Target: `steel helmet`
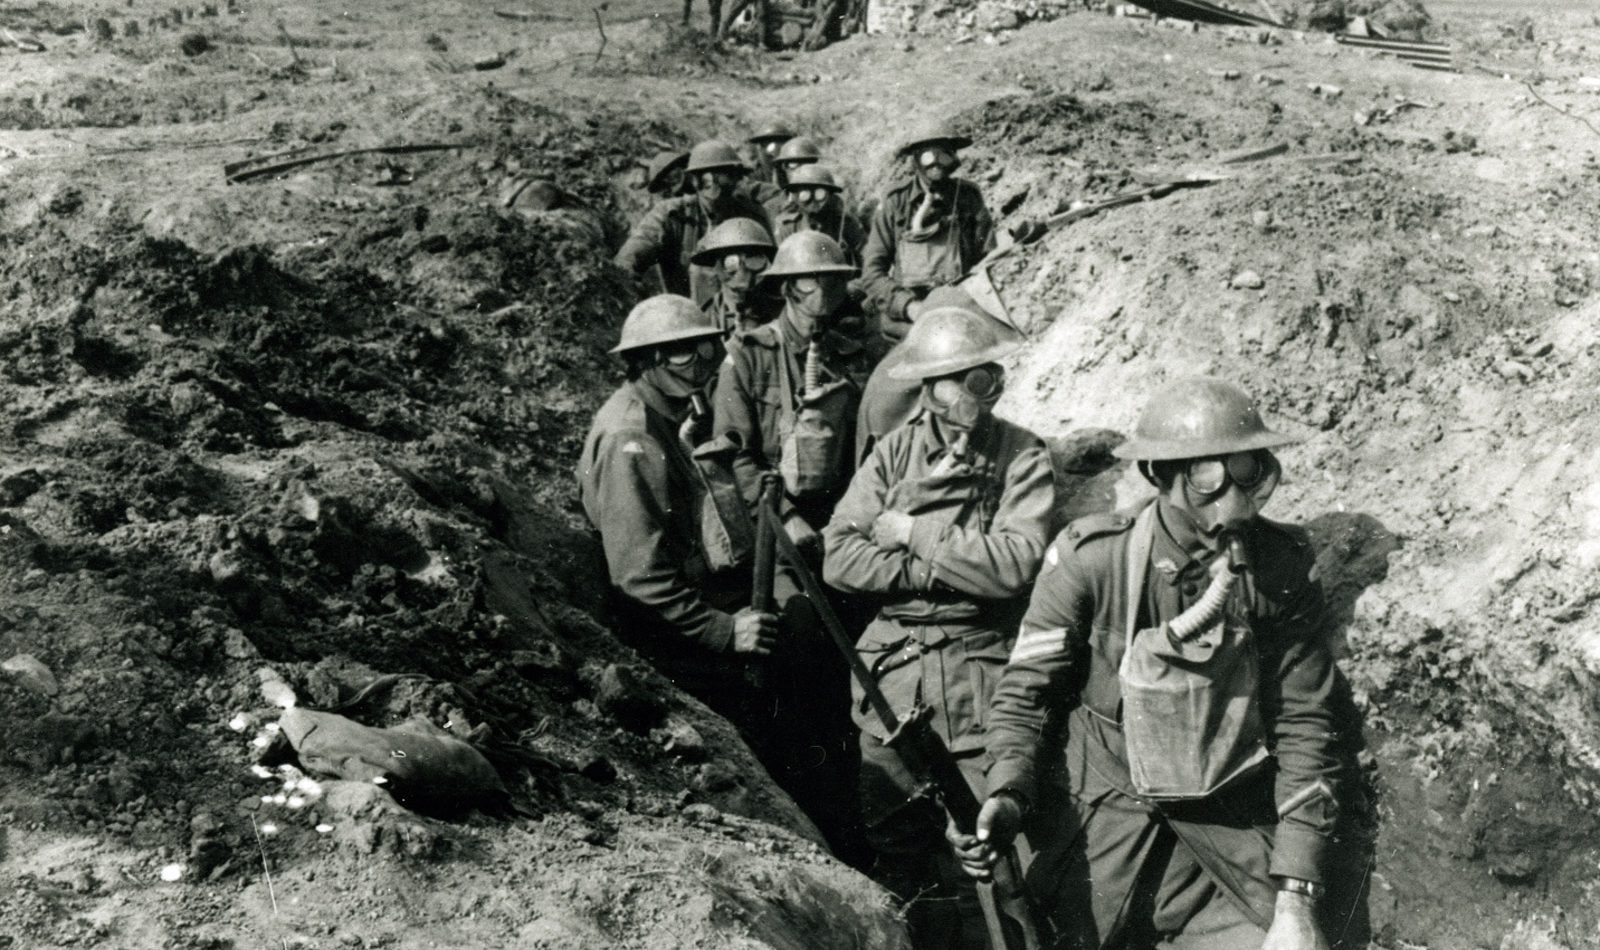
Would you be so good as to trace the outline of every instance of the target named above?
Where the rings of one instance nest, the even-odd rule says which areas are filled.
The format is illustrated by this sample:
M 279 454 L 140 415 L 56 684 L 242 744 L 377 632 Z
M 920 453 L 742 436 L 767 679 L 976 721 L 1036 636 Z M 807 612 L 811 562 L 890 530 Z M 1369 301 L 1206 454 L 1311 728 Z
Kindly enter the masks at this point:
M 769 141 L 784 141 L 794 138 L 796 134 L 794 130 L 785 124 L 775 122 L 762 127 L 759 131 L 749 137 L 746 141 L 757 146 Z
M 923 312 L 911 326 L 902 343 L 903 358 L 887 372 L 891 378 L 903 381 L 940 377 L 997 361 L 1016 350 L 1021 344 L 995 320 L 960 306 L 941 306 Z
M 705 313 L 688 298 L 673 294 L 660 294 L 646 299 L 634 306 L 623 323 L 620 342 L 609 352 L 618 353 L 677 341 L 708 337 L 721 337 L 722 330 L 711 316 Z
M 734 217 L 717 224 L 701 239 L 691 258 L 691 263 L 703 266 L 714 265 L 721 255 L 730 250 L 747 249 L 759 249 L 771 254 L 776 250 L 776 244 L 767 229 L 760 223 L 750 218 Z
M 749 169 L 742 161 L 733 147 L 721 141 L 707 140 L 697 144 L 690 150 L 686 172 L 692 175 L 700 172 L 726 169 L 745 173 Z
M 796 136 L 785 142 L 774 159 L 779 164 L 791 163 L 796 164 L 810 163 L 819 161 L 822 156 L 820 147 L 812 138 L 805 136 Z
M 944 145 L 952 150 L 957 150 L 968 147 L 973 143 L 969 136 L 956 132 L 949 125 L 941 124 L 925 127 L 914 132 L 903 139 L 896 151 L 897 156 L 906 156 L 914 153 L 924 147 Z
M 1295 444 L 1301 438 L 1268 430 L 1252 397 L 1236 386 L 1214 377 L 1187 377 L 1168 384 L 1152 396 L 1138 418 L 1133 437 L 1116 448 L 1113 454 L 1122 459 L 1142 461 L 1176 460 L 1207 457 Z
M 842 192 L 843 188 L 838 184 L 832 170 L 820 164 L 801 165 L 789 172 L 786 187 L 790 189 L 799 188 L 822 187 L 834 192 Z
M 835 240 L 819 232 L 807 230 L 795 233 L 785 238 L 778 247 L 773 263 L 762 275 L 763 280 L 775 278 L 836 274 L 853 275 L 857 269 L 848 263 L 843 249 Z
M 647 163 L 644 186 L 647 191 L 655 192 L 666 186 L 666 177 L 675 171 L 682 170 L 686 165 L 689 157 L 687 152 L 675 151 L 662 151 L 655 156 Z

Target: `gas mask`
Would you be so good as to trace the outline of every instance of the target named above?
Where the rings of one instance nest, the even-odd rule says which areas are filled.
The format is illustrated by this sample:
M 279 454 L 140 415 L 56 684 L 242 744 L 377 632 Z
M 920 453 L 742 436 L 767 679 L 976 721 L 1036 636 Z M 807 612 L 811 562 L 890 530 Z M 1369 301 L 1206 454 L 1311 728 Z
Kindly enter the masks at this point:
M 722 353 L 722 345 L 720 339 L 709 337 L 664 344 L 656 349 L 651 360 L 641 374 L 649 383 L 670 399 L 683 400 L 703 391 L 716 373 Z
M 847 284 L 843 279 L 832 275 L 789 277 L 784 284 L 783 292 L 786 303 L 785 316 L 802 338 L 807 340 L 828 328 L 835 313 L 848 297 Z
M 829 189 L 819 186 L 807 186 L 805 187 L 791 187 L 789 193 L 796 207 L 805 214 L 812 216 L 820 214 L 826 207 L 831 193 Z
M 945 147 L 935 145 L 919 149 L 915 157 L 915 169 L 917 176 L 925 188 L 940 189 L 951 177 L 960 164 L 954 152 Z
M 922 401 L 927 410 L 943 424 L 958 433 L 969 433 L 991 414 L 1004 389 L 1003 372 L 1000 366 L 991 363 L 966 370 L 960 373 L 923 382 Z
M 770 266 L 771 258 L 768 252 L 763 250 L 728 251 L 718 262 L 720 286 L 726 291 L 732 292 L 735 301 L 742 302 L 765 270 Z
M 1190 518 L 1202 542 L 1210 549 L 1220 551 L 1225 544 L 1259 514 L 1281 481 L 1281 468 L 1274 454 L 1264 449 L 1172 462 L 1171 484 L 1162 491 L 1168 501 Z
M 710 211 L 723 205 L 732 197 L 738 177 L 733 173 L 725 170 L 713 169 L 696 173 L 693 178 L 694 190 L 703 209 Z

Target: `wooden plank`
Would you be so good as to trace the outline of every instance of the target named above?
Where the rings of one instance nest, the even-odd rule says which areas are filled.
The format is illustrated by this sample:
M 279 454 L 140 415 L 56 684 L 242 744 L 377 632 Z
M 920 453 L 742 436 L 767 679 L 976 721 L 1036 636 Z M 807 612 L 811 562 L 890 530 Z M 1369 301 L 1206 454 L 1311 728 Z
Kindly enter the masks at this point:
M 408 154 L 465 148 L 460 144 L 425 143 L 417 144 L 373 147 L 311 153 L 309 149 L 299 149 L 288 152 L 235 162 L 224 165 L 225 178 L 230 182 L 240 182 L 283 172 L 314 163 L 363 154 Z

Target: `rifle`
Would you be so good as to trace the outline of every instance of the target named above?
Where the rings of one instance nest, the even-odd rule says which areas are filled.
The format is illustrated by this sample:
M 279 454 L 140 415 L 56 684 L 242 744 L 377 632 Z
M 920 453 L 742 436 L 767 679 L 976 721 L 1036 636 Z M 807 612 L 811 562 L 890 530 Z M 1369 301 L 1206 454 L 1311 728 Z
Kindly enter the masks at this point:
M 889 736 L 886 742 L 921 784 L 916 793 L 930 796 L 939 803 L 955 827 L 963 834 L 974 835 L 980 806 L 949 749 L 931 726 L 931 708 L 919 704 L 901 720 L 856 652 L 853 640 L 848 636 L 817 580 L 790 538 L 776 522 L 776 511 L 765 492 L 759 511 L 758 529 L 770 532 L 779 556 L 793 568 L 831 638 L 845 657 L 853 675 L 862 687 L 867 701 Z M 1022 877 L 1014 849 L 1005 848 L 988 881 L 974 882 L 987 925 L 991 950 L 1041 950 L 1043 933 L 1022 887 Z

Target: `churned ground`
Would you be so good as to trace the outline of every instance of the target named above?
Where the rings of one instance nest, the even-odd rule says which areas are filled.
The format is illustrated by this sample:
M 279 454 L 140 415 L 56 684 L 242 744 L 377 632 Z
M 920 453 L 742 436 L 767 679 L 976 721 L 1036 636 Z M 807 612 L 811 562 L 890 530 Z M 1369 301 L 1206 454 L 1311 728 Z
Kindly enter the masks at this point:
M 0 23 L 47 48 L 0 51 L 0 658 L 32 654 L 60 681 L 54 696 L 0 679 L 0 947 L 901 947 L 905 939 L 882 893 L 813 845 L 814 832 L 716 718 L 651 675 L 596 621 L 599 568 L 575 504 L 570 468 L 589 416 L 621 376 L 604 352 L 638 289 L 609 264 L 609 249 L 639 205 L 636 158 L 779 117 L 819 137 L 862 210 L 885 184 L 896 131 L 946 117 L 974 135 L 966 169 L 1008 223 L 1195 170 L 1224 179 L 1075 223 L 993 266 L 997 291 L 1031 335 L 1001 411 L 1056 439 L 1070 512 L 1127 502 L 1138 486 L 1103 450 L 1132 421 L 1148 385 L 1201 370 L 1238 378 L 1307 443 L 1283 456 L 1289 476 L 1271 512 L 1316 530 L 1356 706 L 1366 723 L 1366 801 L 1352 804 L 1344 850 L 1362 905 L 1332 925 L 1348 946 L 1537 948 L 1593 946 L 1600 912 L 1600 829 L 1592 816 L 1600 733 L 1591 680 L 1600 664 L 1600 482 L 1597 216 L 1600 28 L 1586 4 L 1438 3 L 1433 37 L 1454 43 L 1463 73 L 1430 74 L 1303 35 L 1168 26 L 1083 12 L 1005 33 L 856 38 L 809 57 L 722 51 L 675 27 L 679 3 L 613 2 L 600 16 L 581 3 L 504 6 L 404 2 L 173 7 L 134 2 L 13 5 Z M 381 674 L 404 674 L 355 711 L 374 724 L 420 715 L 499 749 L 519 815 L 441 820 L 405 814 L 370 789 L 333 786 L 300 809 L 271 800 L 282 783 L 252 774 L 252 740 L 275 716 L 262 684 L 287 683 L 306 706 L 333 706 Z M 352 156 L 229 185 L 223 164 L 298 147 L 349 148 L 442 144 L 446 151 Z M 1281 143 L 1286 151 L 1255 163 L 1217 166 L 1225 153 Z

